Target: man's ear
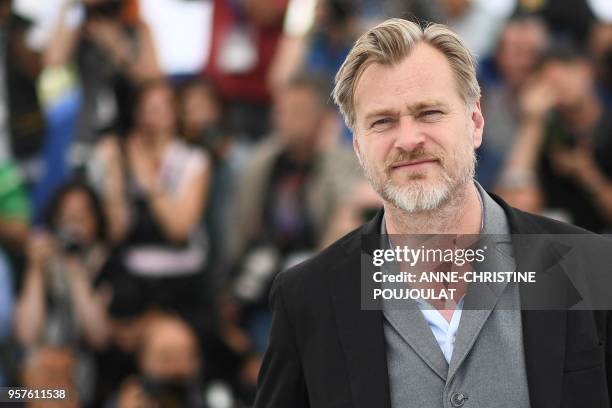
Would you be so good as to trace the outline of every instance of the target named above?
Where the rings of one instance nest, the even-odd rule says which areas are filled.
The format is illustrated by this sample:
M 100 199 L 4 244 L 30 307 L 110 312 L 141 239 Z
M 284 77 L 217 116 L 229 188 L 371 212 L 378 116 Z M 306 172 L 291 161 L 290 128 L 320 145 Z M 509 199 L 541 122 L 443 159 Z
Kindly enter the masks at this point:
M 475 103 L 475 105 L 471 117 L 473 128 L 472 137 L 475 150 L 482 144 L 482 140 L 484 127 L 484 118 L 482 114 L 480 100 Z
M 359 143 L 356 135 L 353 131 L 352 141 L 353 147 L 358 159 L 361 166 L 363 167 L 363 162 L 361 157 L 361 153 Z

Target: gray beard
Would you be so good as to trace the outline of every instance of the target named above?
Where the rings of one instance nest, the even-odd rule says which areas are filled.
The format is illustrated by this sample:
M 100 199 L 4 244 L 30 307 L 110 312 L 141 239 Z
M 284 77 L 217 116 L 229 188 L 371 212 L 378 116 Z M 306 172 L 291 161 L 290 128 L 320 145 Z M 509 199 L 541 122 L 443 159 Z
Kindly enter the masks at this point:
M 400 210 L 410 214 L 433 211 L 448 203 L 454 194 L 458 189 L 474 179 L 475 173 L 476 158 L 474 149 L 470 149 L 469 153 L 471 156 L 467 166 L 461 169 L 456 179 L 454 179 L 445 171 L 443 171 L 441 180 L 434 183 L 421 182 L 418 178 L 413 181 L 412 185 L 400 186 L 394 184 L 388 180 L 383 180 L 375 177 L 367 165 L 365 160 L 361 162 L 366 176 L 374 189 L 384 200 Z

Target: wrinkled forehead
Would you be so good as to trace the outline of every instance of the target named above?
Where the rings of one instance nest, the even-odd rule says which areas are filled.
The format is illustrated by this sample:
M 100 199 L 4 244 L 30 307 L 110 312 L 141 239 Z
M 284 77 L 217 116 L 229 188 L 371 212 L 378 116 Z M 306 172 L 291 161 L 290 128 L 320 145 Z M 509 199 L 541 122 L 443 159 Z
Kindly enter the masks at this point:
M 461 101 L 457 79 L 446 57 L 439 51 L 426 43 L 419 43 L 407 56 L 396 64 L 384 64 L 376 62 L 369 63 L 356 80 L 354 92 L 354 104 L 357 123 L 370 109 L 378 109 L 391 108 L 415 104 L 425 101 L 437 100 L 449 103 Z

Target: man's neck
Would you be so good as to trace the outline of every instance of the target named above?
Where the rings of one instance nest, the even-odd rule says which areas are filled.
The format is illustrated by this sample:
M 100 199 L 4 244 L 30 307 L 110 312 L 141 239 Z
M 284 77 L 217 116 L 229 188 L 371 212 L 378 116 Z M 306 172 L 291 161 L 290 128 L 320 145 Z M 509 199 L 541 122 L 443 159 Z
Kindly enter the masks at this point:
M 483 213 L 478 192 L 474 182 L 470 181 L 465 186 L 459 187 L 459 191 L 453 192 L 450 200 L 438 208 L 430 211 L 409 213 L 396 207 L 389 203 L 384 203 L 386 228 L 389 234 L 479 234 L 481 230 Z

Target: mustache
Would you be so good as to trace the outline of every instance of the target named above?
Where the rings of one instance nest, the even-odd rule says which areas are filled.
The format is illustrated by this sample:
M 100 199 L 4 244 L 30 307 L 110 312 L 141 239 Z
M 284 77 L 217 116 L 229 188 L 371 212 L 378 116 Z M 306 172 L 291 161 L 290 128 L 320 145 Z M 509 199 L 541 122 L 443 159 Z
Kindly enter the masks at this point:
M 389 170 L 393 167 L 401 163 L 414 161 L 421 160 L 437 160 L 442 166 L 443 164 L 442 157 L 425 149 L 422 145 L 410 151 L 403 150 L 398 152 L 392 156 L 386 161 L 385 166 L 386 169 Z

